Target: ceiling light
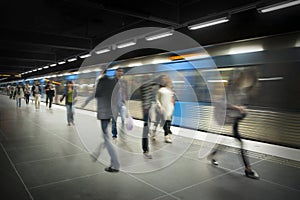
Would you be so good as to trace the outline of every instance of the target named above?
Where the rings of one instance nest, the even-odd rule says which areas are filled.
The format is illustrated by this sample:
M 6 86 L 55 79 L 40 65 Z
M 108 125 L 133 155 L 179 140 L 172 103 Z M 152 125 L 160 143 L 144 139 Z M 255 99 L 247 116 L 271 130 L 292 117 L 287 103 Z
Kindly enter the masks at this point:
M 150 41 L 166 37 L 173 35 L 173 31 L 169 31 L 169 32 L 162 33 L 150 36 L 145 37 L 146 40 L 149 41 Z
M 38 68 L 38 70 L 42 70 L 44 68 Z
M 103 49 L 98 50 L 94 53 L 99 54 L 105 53 L 110 51 L 110 49 L 109 48 L 105 48 Z
M 230 55 L 237 54 L 247 53 L 256 52 L 262 51 L 264 50 L 262 46 L 260 45 L 249 45 L 251 46 L 246 46 L 234 47 L 230 49 L 228 54 L 232 54 Z
M 259 8 L 257 8 L 258 12 L 263 13 L 269 12 L 285 8 L 296 5 L 300 4 L 300 0 L 295 0 L 297 1 L 287 1 L 271 5 Z
M 62 61 L 57 63 L 60 65 L 67 63 L 64 61 Z
M 132 67 L 141 66 L 143 64 L 140 62 L 134 62 L 129 64 L 128 63 L 128 67 Z
M 68 62 L 72 62 L 77 60 L 76 56 L 75 58 L 72 58 L 67 60 Z
M 38 71 L 36 70 L 38 69 L 35 69 L 31 71 L 35 72 Z
M 50 67 L 49 66 L 45 66 L 42 68 L 46 69 Z
M 194 30 L 210 26 L 222 23 L 228 22 L 229 20 L 229 18 L 227 17 L 224 17 L 220 18 L 209 21 L 204 22 L 189 26 L 188 27 L 189 30 Z
M 87 53 L 89 54 L 85 54 L 78 57 L 82 58 L 86 58 L 91 56 L 91 54 Z
M 53 67 L 57 65 L 58 64 L 51 64 L 50 67 Z
M 282 77 L 269 77 L 267 78 L 260 78 L 257 80 L 262 81 L 272 81 L 285 79 Z
M 118 48 L 123 48 L 135 45 L 137 43 L 135 41 L 131 41 L 129 42 L 118 44 L 115 46 Z

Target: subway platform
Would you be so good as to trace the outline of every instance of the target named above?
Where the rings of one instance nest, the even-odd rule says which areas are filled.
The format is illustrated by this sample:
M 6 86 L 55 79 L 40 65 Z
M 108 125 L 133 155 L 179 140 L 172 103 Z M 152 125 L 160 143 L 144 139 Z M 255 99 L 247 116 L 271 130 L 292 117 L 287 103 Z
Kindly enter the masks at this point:
M 257 180 L 248 178 L 244 175 L 242 162 L 239 155 L 238 146 L 232 137 L 210 135 L 206 133 L 173 127 L 174 133 L 174 140 L 172 144 L 163 143 L 163 133 L 159 134 L 155 142 L 150 141 L 150 148 L 153 156 L 152 160 L 145 158 L 142 153 L 141 146 L 142 122 L 135 119 L 133 130 L 121 135 L 115 145 L 121 165 L 120 172 L 116 173 L 109 173 L 103 170 L 109 164 L 109 160 L 106 149 L 102 151 L 98 161 L 94 161 L 90 154 L 101 143 L 102 135 L 99 122 L 94 112 L 79 109 L 75 110 L 75 125 L 67 126 L 65 107 L 57 105 L 48 110 L 43 102 L 40 109 L 36 110 L 32 101 L 27 106 L 22 99 L 22 108 L 16 108 L 16 102 L 1 94 L 0 99 L 0 155 L 1 199 L 7 200 L 22 199 L 58 200 L 79 199 L 87 200 L 124 199 L 135 199 L 152 200 L 191 199 L 211 200 L 220 199 L 241 200 L 266 199 L 278 200 L 287 199 L 299 199 L 300 193 L 300 150 L 257 142 L 245 140 L 245 147 L 248 151 L 249 158 L 253 168 L 259 173 L 261 179 Z M 209 150 L 214 139 L 218 139 L 222 153 L 218 157 L 219 166 L 213 166 L 204 156 Z M 193 137 L 187 137 L 192 133 Z

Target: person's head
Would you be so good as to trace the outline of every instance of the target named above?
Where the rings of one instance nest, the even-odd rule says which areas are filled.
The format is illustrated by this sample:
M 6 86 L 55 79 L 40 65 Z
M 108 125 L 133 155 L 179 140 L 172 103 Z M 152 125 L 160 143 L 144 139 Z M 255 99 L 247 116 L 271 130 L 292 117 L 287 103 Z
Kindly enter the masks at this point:
M 250 90 L 253 88 L 257 81 L 257 75 L 255 71 L 256 70 L 250 69 L 244 69 L 242 70 L 237 70 L 233 72 L 231 79 L 231 84 L 232 84 L 237 88 L 241 89 Z
M 68 81 L 68 85 L 67 83 L 68 87 L 73 87 L 73 81 Z
M 167 84 L 168 80 L 168 76 L 164 74 L 162 74 L 159 78 L 159 84 L 161 87 L 165 87 Z
M 116 76 L 118 79 L 122 77 L 121 76 L 123 75 L 123 69 L 122 68 L 118 68 L 116 72 Z

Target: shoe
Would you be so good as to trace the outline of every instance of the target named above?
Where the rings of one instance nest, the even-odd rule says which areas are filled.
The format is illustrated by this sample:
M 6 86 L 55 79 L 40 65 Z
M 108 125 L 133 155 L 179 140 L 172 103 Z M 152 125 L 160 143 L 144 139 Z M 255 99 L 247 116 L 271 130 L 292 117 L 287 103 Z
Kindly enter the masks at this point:
M 119 172 L 119 170 L 117 169 L 115 169 L 111 167 L 107 167 L 106 166 L 105 171 L 114 173 L 115 172 Z
M 170 135 L 166 135 L 165 138 L 165 143 L 172 143 L 172 139 L 171 139 Z
M 71 126 L 70 122 L 69 124 L 68 122 L 68 126 Z
M 219 164 L 215 159 L 211 159 L 211 164 L 215 166 L 218 166 Z
M 251 169 L 245 169 L 245 175 L 249 178 L 255 179 L 259 179 L 259 176 L 257 172 Z
M 70 122 L 73 124 L 71 125 L 75 125 L 74 121 Z
M 143 154 L 145 158 L 150 159 L 152 159 L 152 155 L 150 154 L 148 153 L 150 152 L 144 152 Z

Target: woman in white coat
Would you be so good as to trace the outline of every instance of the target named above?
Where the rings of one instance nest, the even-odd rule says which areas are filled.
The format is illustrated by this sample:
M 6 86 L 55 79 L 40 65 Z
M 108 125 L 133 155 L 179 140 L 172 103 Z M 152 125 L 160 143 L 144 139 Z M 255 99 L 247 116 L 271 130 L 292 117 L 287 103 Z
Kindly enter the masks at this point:
M 165 86 L 160 88 L 157 93 L 156 98 L 157 108 L 160 113 L 163 117 L 164 123 L 163 129 L 164 129 L 165 142 L 168 143 L 172 143 L 171 133 L 172 135 L 172 133 L 170 129 L 174 108 L 175 101 L 174 96 L 172 81 L 167 75 L 163 75 L 162 77 L 162 81 L 166 83 Z
M 17 107 L 21 107 L 21 99 L 24 98 L 24 91 L 21 84 L 18 84 L 17 88 L 15 89 L 15 93 L 16 105 Z

